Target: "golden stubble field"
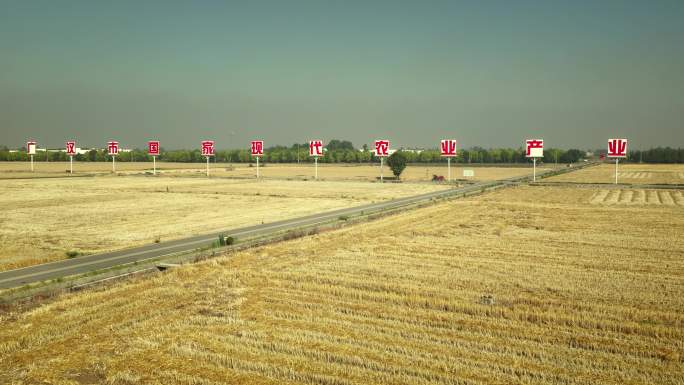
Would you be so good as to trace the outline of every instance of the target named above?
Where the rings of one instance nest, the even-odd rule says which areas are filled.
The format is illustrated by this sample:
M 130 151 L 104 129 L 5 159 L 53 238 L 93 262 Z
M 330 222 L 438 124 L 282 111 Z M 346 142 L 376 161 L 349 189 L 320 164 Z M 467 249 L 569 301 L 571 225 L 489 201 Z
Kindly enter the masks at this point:
M 77 178 L 40 178 L 25 180 L 4 180 L 0 185 L 0 271 L 67 258 L 66 252 L 95 253 L 183 237 L 279 220 L 449 188 L 445 185 L 426 183 L 387 184 L 360 182 L 216 179 L 198 178 L 159 178 L 140 176 L 100 176 Z
M 618 183 L 641 184 L 684 184 L 684 165 L 680 164 L 618 164 Z M 606 163 L 574 172 L 551 177 L 545 180 L 553 182 L 599 183 L 614 183 L 615 179 L 615 167 L 614 163 L 606 162 Z
M 380 176 L 379 163 L 374 165 L 363 164 L 361 165 L 319 164 L 319 180 L 331 180 L 374 181 Z M 0 178 L 24 178 L 66 176 L 69 165 L 62 162 L 36 163 L 35 172 L 31 174 L 29 164 L 20 162 L 0 162 Z M 464 167 L 460 165 L 452 167 L 452 178 L 478 181 L 499 179 L 530 174 L 532 170 L 531 166 L 509 167 Z M 260 176 L 265 179 L 279 179 L 310 180 L 315 177 L 314 163 L 302 163 L 300 164 L 270 164 L 260 168 Z M 204 177 L 206 173 L 205 163 L 173 163 L 157 162 L 157 169 L 162 176 Z M 256 167 L 251 167 L 247 164 L 217 164 L 211 163 L 210 175 L 215 177 L 230 178 L 256 178 Z M 404 181 L 430 181 L 433 175 L 447 176 L 447 165 L 433 165 L 419 166 L 409 165 L 401 176 Z M 111 163 L 80 162 L 74 164 L 74 175 L 97 174 L 110 174 L 112 169 Z M 152 162 L 118 162 L 117 173 L 123 175 L 141 174 L 152 171 Z M 463 169 L 474 170 L 474 177 L 463 177 Z M 391 171 L 385 164 L 383 176 L 392 176 Z M 538 167 L 539 172 L 549 169 Z
M 4 313 L 0 321 L 0 382 L 19 384 L 47 383 L 78 384 L 361 384 L 681 384 L 684 365 L 684 208 L 681 204 L 612 204 L 594 199 L 603 190 L 560 187 L 519 187 L 461 200 L 450 201 L 362 225 L 254 249 L 101 289 L 66 295 L 30 311 Z

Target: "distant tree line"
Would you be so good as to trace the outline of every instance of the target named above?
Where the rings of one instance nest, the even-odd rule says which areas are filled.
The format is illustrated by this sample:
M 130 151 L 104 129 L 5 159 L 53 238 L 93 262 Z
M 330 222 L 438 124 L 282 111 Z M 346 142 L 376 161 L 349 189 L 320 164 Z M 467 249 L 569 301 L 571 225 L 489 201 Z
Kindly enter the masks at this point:
M 684 163 L 684 148 L 658 147 L 642 151 L 630 151 L 628 154 L 628 160 L 632 162 L 657 163 Z
M 460 163 L 476 163 L 513 164 L 530 162 L 525 156 L 524 148 L 491 148 L 474 147 L 460 150 L 456 158 L 451 162 Z M 351 142 L 342 140 L 332 140 L 326 144 L 324 155 L 318 161 L 324 163 L 366 163 L 378 161 L 366 144 L 360 149 L 355 148 Z M 308 142 L 289 146 L 275 146 L 265 149 L 261 162 L 268 163 L 281 163 L 314 162 L 308 155 Z M 684 149 L 664 148 L 659 147 L 644 151 L 631 151 L 628 156 L 628 160 L 633 162 L 662 163 L 684 163 Z M 546 148 L 544 154 L 543 163 L 573 163 L 585 158 L 585 152 L 578 149 L 562 149 Z M 169 162 L 205 162 L 205 157 L 201 155 L 200 150 L 166 150 L 162 148 L 158 160 Z M 446 159 L 441 157 L 438 149 L 414 150 L 404 148 L 403 153 L 407 163 L 445 163 Z M 254 161 L 248 149 L 216 150 L 213 162 L 222 162 L 249 163 Z M 146 150 L 135 149 L 129 152 L 121 152 L 117 157 L 117 161 L 129 162 L 152 161 Z M 77 155 L 73 158 L 78 161 L 107 161 L 111 159 L 104 148 Z M 27 161 L 29 158 L 24 149 L 12 152 L 6 147 L 0 147 L 0 161 Z M 65 152 L 49 151 L 49 161 L 69 161 Z M 46 156 L 44 152 L 39 152 L 34 158 L 39 161 L 45 160 Z

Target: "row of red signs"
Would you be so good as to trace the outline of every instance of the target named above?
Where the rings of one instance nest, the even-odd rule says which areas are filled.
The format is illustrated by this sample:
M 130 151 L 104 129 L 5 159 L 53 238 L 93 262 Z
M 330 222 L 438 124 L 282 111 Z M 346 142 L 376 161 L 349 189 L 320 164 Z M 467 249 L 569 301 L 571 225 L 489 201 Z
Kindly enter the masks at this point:
M 627 139 L 608 139 L 608 157 L 623 158 L 627 157 Z M 543 139 L 528 139 L 526 142 L 526 157 L 534 158 L 537 157 L 543 157 Z M 455 157 L 457 154 L 456 149 L 457 141 L 452 139 L 441 140 L 440 147 L 440 152 L 442 156 L 449 157 Z M 376 157 L 388 157 L 390 144 L 389 140 L 375 140 L 375 146 L 374 153 Z M 309 143 L 309 156 L 323 156 L 323 142 L 320 140 L 311 140 Z M 204 156 L 214 156 L 214 141 L 206 140 L 201 142 L 201 154 Z M 264 150 L 264 141 L 256 140 L 251 142 L 251 156 L 263 156 Z M 160 155 L 160 141 L 148 141 L 148 151 L 149 155 L 156 156 Z M 109 141 L 107 146 L 108 154 L 112 156 L 119 154 L 119 143 L 116 141 Z M 76 141 L 68 141 L 66 144 L 66 153 L 69 155 L 76 155 Z M 27 152 L 31 154 L 35 154 L 36 142 L 30 140 L 27 144 Z
M 627 147 L 628 139 L 608 139 L 608 151 L 607 156 L 615 158 L 627 158 Z M 526 157 L 532 158 L 543 157 L 543 139 L 528 139 L 526 142 Z

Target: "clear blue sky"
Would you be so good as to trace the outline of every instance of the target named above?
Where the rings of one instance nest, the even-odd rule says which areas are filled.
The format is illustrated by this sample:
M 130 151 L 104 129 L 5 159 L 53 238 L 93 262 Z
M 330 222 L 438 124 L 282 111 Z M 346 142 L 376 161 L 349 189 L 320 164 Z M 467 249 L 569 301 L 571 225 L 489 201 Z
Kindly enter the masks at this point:
M 384 136 L 397 145 L 434 147 L 445 136 L 457 138 L 463 146 L 520 146 L 525 137 L 543 137 L 548 146 L 601 148 L 608 137 L 630 137 L 633 148 L 661 145 L 684 146 L 684 1 L 234 1 L 0 1 L 0 144 L 19 146 L 30 137 L 50 146 L 62 146 L 65 139 L 75 138 L 83 146 L 103 146 L 106 139 L 117 139 L 126 147 L 142 147 L 147 139 L 158 138 L 166 148 L 197 147 L 201 139 L 215 139 L 219 148 L 242 147 L 252 138 L 263 138 L 268 144 L 302 142 L 314 137 L 350 139 L 358 146 Z

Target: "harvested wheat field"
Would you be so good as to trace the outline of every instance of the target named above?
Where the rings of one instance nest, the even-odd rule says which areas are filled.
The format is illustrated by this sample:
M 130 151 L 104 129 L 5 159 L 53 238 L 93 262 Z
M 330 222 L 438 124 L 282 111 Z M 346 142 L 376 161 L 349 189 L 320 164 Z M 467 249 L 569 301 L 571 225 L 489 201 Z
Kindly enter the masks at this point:
M 364 164 L 358 165 L 318 164 L 318 176 L 320 180 L 334 180 L 374 181 L 380 178 L 380 167 L 379 163 L 372 165 Z M 452 179 L 480 181 L 494 180 L 532 174 L 532 168 L 523 166 L 517 167 L 464 167 L 460 165 L 452 167 Z M 310 163 L 298 164 L 271 164 L 260 168 L 260 176 L 266 179 L 313 179 L 315 174 L 314 164 Z M 408 165 L 401 176 L 402 181 L 416 182 L 420 181 L 424 182 L 431 181 L 434 174 L 447 177 L 448 173 L 446 165 L 431 164 L 433 165 Z M 254 177 L 256 172 L 255 167 L 242 165 L 234 167 L 225 167 L 213 169 L 213 175 L 221 177 L 234 177 L 249 178 Z M 204 173 L 205 169 L 195 170 L 176 170 L 166 172 L 162 175 L 188 175 L 194 173 Z M 463 177 L 463 169 L 474 170 L 474 177 Z M 391 170 L 385 165 L 383 169 L 383 176 L 388 177 L 392 176 Z M 548 168 L 538 168 L 538 172 L 548 170 Z
M 681 190 L 630 189 L 602 189 L 595 192 L 592 196 L 590 203 L 595 204 L 635 205 L 665 205 L 674 206 L 672 205 L 684 206 L 684 195 Z
M 0 179 L 68 176 L 69 163 L 57 162 L 36 162 L 35 173 L 30 173 L 30 164 L 21 162 L 0 162 Z M 364 164 L 319 164 L 319 179 L 335 181 L 339 180 L 366 181 L 373 181 L 380 177 L 379 163 L 374 165 Z M 507 167 L 473 167 L 460 165 L 452 167 L 452 178 L 478 181 L 499 179 L 532 174 L 532 166 Z M 314 179 L 315 171 L 313 162 L 299 164 L 270 164 L 260 167 L 260 176 L 265 179 L 278 179 L 309 180 Z M 160 176 L 206 177 L 206 165 L 201 163 L 177 163 L 157 162 L 157 171 Z M 256 178 L 256 167 L 251 167 L 247 164 L 239 164 L 211 163 L 210 168 L 210 176 L 225 178 Z M 435 165 L 409 165 L 401 176 L 403 181 L 431 181 L 434 175 L 448 176 L 446 164 Z M 111 163 L 103 162 L 75 162 L 74 167 L 74 175 L 110 174 L 112 169 Z M 118 162 L 116 167 L 118 175 L 134 175 L 152 172 L 152 162 Z M 463 169 L 474 170 L 474 177 L 463 177 Z M 392 175 L 391 170 L 385 165 L 383 174 L 388 177 Z M 539 172 L 549 169 L 538 167 Z
M 0 162 L 0 179 L 29 178 L 52 177 L 58 177 L 69 176 L 69 168 L 70 166 L 68 162 L 52 162 L 36 161 L 34 164 L 34 172 L 30 172 L 30 163 L 26 162 Z M 112 162 L 78 162 L 74 161 L 74 175 L 77 176 L 99 174 L 110 174 L 112 171 Z M 117 173 L 126 174 L 138 174 L 146 172 L 152 172 L 153 168 L 152 162 L 116 162 L 116 169 Z M 187 169 L 200 170 L 204 171 L 204 164 L 190 163 L 179 163 L 157 162 L 157 170 L 182 170 Z M 225 164 L 212 164 L 212 167 L 228 167 L 231 165 Z
M 619 164 L 618 169 L 618 182 L 632 184 L 684 184 L 684 165 L 678 164 Z M 564 174 L 548 178 L 547 181 L 558 182 L 599 183 L 614 183 L 615 179 L 615 164 L 608 162 L 594 167 L 589 167 L 575 172 Z
M 553 187 L 521 187 L 437 205 L 345 229 L 250 250 L 101 289 L 67 295 L 27 312 L 5 312 L 0 320 L 0 382 L 18 384 L 48 383 L 77 384 L 452 384 L 681 384 L 684 371 L 684 208 L 679 205 L 613 205 L 594 202 L 596 190 Z
M 166 240 L 268 222 L 444 189 L 449 186 L 434 184 L 389 184 L 354 182 L 268 181 L 192 178 L 111 177 L 49 178 L 25 180 L 5 180 L 0 187 L 0 271 L 66 258 L 66 253 L 71 251 L 83 254 L 101 252 Z

